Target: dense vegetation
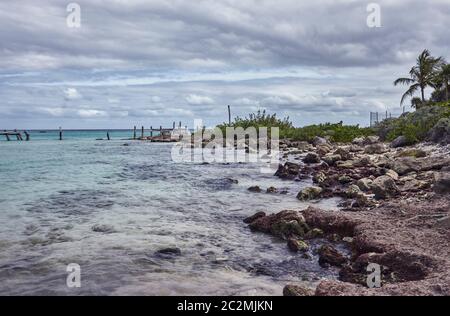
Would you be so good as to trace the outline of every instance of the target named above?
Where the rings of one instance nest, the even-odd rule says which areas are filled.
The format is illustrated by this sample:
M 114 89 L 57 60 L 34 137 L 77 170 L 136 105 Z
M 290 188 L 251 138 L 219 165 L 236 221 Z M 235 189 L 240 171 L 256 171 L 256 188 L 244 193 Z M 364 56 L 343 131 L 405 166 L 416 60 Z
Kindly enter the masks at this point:
M 282 119 L 278 118 L 276 114 L 268 114 L 264 111 L 259 111 L 243 118 L 238 117 L 232 122 L 231 126 L 236 127 L 242 127 L 245 129 L 249 127 L 278 127 L 280 131 L 280 138 L 288 138 L 301 141 L 310 141 L 317 136 L 330 138 L 330 140 L 337 142 L 351 142 L 354 138 L 374 134 L 373 130 L 369 128 L 361 128 L 357 125 L 345 125 L 341 122 L 332 124 L 333 123 L 328 123 L 315 125 L 311 125 L 298 128 L 294 127 L 288 116 Z M 218 126 L 224 133 L 226 127 L 230 125 L 224 123 L 224 124 Z

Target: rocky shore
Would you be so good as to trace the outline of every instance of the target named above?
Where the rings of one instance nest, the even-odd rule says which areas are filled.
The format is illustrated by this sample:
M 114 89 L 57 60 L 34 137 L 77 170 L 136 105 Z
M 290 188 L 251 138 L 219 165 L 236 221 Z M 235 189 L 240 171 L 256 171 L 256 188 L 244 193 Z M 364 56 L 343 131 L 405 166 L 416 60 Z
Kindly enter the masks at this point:
M 298 192 L 297 199 L 304 201 L 313 201 L 337 196 L 342 198 L 339 211 L 323 210 L 313 207 L 302 210 L 288 210 L 269 215 L 260 212 L 244 220 L 252 230 L 273 235 L 284 240 L 291 251 L 308 258 L 309 241 L 315 239 L 324 241 L 323 246 L 315 250 L 321 267 L 339 267 L 339 280 L 322 280 L 315 289 L 302 288 L 295 285 L 286 285 L 284 295 L 294 296 L 361 295 L 450 295 L 450 146 L 425 143 L 407 147 L 399 139 L 389 144 L 381 142 L 377 136 L 356 139 L 350 144 L 331 144 L 327 139 L 316 137 L 312 143 L 284 140 L 279 143 L 283 154 L 283 161 L 275 175 L 287 181 L 296 181 L 311 178 L 314 184 Z M 367 281 L 369 273 L 367 267 L 371 264 L 378 264 L 381 270 L 381 287 L 369 287 Z M 338 249 L 341 243 L 349 249 L 350 255 L 341 253 Z M 256 193 L 261 191 L 254 187 L 249 190 Z M 277 193 L 277 188 L 270 188 L 270 193 Z

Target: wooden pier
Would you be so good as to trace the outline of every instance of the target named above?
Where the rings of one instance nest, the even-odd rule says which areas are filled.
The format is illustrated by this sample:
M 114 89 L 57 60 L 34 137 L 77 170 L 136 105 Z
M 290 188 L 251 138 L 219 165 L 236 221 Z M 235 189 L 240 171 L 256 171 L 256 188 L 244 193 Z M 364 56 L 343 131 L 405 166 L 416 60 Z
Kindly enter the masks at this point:
M 8 131 L 4 130 L 5 131 L 0 132 L 0 136 L 5 136 L 7 141 L 11 141 L 11 138 L 15 137 L 17 140 L 18 141 L 23 141 L 22 133 L 16 130 L 12 131 Z M 27 141 L 31 140 L 30 139 L 29 133 L 25 131 L 24 130 L 25 140 Z
M 145 129 L 142 125 L 141 130 L 141 134 L 139 138 L 137 136 L 137 129 L 135 125 L 132 139 L 151 141 L 152 142 L 177 142 L 181 140 L 184 135 L 191 135 L 187 127 L 182 127 L 180 121 L 178 127 L 176 127 L 176 123 L 174 121 L 172 128 L 164 128 L 161 126 L 158 128 L 154 128 L 151 125 L 150 129 Z M 148 136 L 144 135 L 146 131 L 151 134 Z

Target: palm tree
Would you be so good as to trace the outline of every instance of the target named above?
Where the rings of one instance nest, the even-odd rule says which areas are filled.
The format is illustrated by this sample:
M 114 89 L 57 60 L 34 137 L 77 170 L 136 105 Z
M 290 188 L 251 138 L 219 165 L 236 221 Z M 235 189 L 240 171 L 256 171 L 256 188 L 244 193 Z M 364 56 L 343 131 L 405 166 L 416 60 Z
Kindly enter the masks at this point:
M 422 102 L 425 102 L 425 88 L 428 86 L 435 88 L 435 84 L 436 74 L 439 68 L 443 63 L 442 57 L 436 58 L 431 56 L 429 50 L 424 50 L 418 57 L 416 61 L 416 65 L 412 67 L 409 73 L 410 78 L 399 78 L 393 82 L 395 86 L 401 84 L 408 85 L 409 89 L 403 94 L 401 101 L 401 106 L 407 97 L 412 97 L 420 88 Z

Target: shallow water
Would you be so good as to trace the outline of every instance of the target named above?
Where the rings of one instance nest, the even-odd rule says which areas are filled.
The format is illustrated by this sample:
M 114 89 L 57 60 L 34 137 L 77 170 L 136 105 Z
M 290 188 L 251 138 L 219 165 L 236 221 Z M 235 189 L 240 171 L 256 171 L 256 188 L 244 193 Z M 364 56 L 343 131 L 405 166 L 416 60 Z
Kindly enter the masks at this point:
M 283 286 L 288 282 L 311 284 L 323 277 L 335 277 L 335 271 L 319 268 L 316 257 L 305 259 L 288 251 L 285 244 L 267 235 L 251 232 L 241 220 L 257 211 L 275 212 L 285 209 L 302 209 L 308 206 L 294 197 L 306 183 L 281 180 L 271 175 L 261 174 L 256 164 L 177 164 L 170 160 L 171 144 L 148 143 L 119 140 L 95 141 L 93 137 L 73 137 L 61 142 L 43 136 L 28 142 L 0 142 L 0 176 L 2 180 L 0 201 L 0 294 L 41 295 L 95 294 L 100 295 L 281 295 Z M 71 262 L 81 265 L 81 288 L 66 287 L 67 267 Z M 287 195 L 247 192 L 250 185 L 258 185 L 265 189 L 270 186 L 288 189 Z M 179 247 L 181 255 L 160 255 L 155 252 L 166 247 Z M 337 201 L 322 201 L 321 206 L 333 208 Z M 93 230 L 96 225 L 107 225 Z M 229 179 L 238 180 L 237 184 Z

